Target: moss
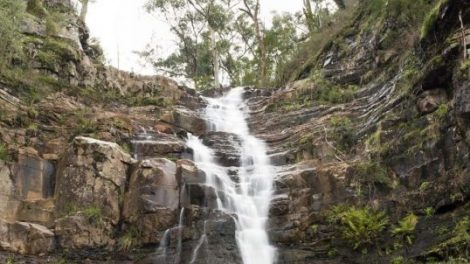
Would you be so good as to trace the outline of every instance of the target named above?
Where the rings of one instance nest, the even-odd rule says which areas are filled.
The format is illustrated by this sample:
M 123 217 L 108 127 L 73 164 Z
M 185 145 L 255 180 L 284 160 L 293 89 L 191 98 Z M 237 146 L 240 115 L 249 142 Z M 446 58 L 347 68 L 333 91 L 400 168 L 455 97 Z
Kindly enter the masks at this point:
M 389 177 L 387 167 L 380 163 L 375 161 L 366 161 L 356 164 L 354 167 L 356 174 L 357 179 L 361 184 L 370 185 L 377 185 L 380 187 L 385 187 L 391 189 L 396 188 L 396 183 L 393 179 Z
M 48 13 L 46 9 L 44 8 L 42 0 L 29 0 L 27 4 L 27 6 L 26 11 L 31 14 L 35 16 L 40 18 L 44 18 L 48 16 Z
M 374 245 L 388 224 L 388 218 L 384 212 L 375 210 L 369 207 L 351 207 L 344 205 L 340 205 L 338 206 L 334 206 L 327 214 L 327 220 L 330 224 L 334 225 L 336 229 L 340 234 L 343 239 L 352 245 L 355 250 L 366 246 Z
M 0 160 L 6 161 L 10 159 L 9 152 L 7 147 L 4 143 L 0 143 Z
M 441 260 L 445 260 L 460 259 L 468 257 L 466 254 L 468 254 L 468 250 L 470 246 L 470 217 L 465 217 L 458 221 L 453 230 L 450 237 L 435 247 L 427 251 L 425 254 L 430 259 L 435 258 Z M 458 261 L 454 263 L 459 263 Z
M 335 141 L 337 146 L 339 150 L 349 152 L 356 142 L 356 136 L 354 130 L 352 121 L 347 117 L 333 117 L 330 121 L 332 128 L 332 136 Z
M 426 16 L 420 31 L 420 38 L 423 39 L 427 38 L 433 29 L 439 17 L 439 13 L 441 12 L 442 8 L 445 4 L 447 4 L 448 0 L 439 0 L 434 6 L 431 10 Z

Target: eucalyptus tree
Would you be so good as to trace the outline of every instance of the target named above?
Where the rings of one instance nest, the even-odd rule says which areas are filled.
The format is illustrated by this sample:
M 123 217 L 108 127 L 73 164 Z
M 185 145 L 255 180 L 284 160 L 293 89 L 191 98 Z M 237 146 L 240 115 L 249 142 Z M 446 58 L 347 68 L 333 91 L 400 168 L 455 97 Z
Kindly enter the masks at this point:
M 158 70 L 166 71 L 174 75 L 184 76 L 193 80 L 195 84 L 196 88 L 207 88 L 212 81 L 215 88 L 220 88 L 221 68 L 221 48 L 222 38 L 226 33 L 233 15 L 232 11 L 233 7 L 232 0 L 150 0 L 147 4 L 148 11 L 153 12 L 158 12 L 170 26 L 171 30 L 175 35 L 177 39 L 177 51 L 166 58 L 160 58 L 154 64 Z

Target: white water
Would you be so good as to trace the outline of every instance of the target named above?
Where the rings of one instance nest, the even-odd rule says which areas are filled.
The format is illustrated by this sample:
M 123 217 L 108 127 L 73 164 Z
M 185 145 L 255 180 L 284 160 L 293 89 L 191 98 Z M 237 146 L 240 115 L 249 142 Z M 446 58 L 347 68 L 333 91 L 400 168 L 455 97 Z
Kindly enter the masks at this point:
M 206 173 L 207 180 L 206 184 L 216 189 L 217 193 L 221 192 L 225 195 L 217 197 L 218 209 L 236 215 L 236 238 L 244 264 L 273 264 L 277 253 L 274 247 L 270 245 L 266 230 L 266 226 L 272 194 L 273 177 L 274 173 L 267 154 L 267 148 L 263 141 L 250 134 L 247 122 L 248 110 L 243 100 L 243 88 L 235 88 L 223 97 L 215 99 L 207 98 L 209 103 L 205 111 L 205 116 L 211 130 L 237 134 L 241 141 L 241 166 L 238 174 L 239 183 L 234 182 L 228 173 L 227 169 L 216 164 L 213 151 L 202 143 L 200 139 L 190 135 L 187 142 L 188 147 L 192 148 L 194 152 L 194 160 L 200 169 Z

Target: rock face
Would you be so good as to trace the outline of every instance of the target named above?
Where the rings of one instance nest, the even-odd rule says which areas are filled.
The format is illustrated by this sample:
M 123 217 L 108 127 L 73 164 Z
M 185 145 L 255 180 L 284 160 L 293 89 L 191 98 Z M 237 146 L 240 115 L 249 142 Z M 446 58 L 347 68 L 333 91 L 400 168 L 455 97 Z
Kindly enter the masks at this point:
M 215 155 L 217 159 L 217 163 L 223 166 L 230 167 L 239 167 L 241 164 L 240 156 L 241 148 L 240 140 L 237 135 L 224 132 L 209 132 L 203 135 L 203 143 L 208 146 L 215 151 Z
M 176 225 L 177 221 L 176 217 L 179 206 L 179 187 L 176 178 L 176 163 L 165 159 L 153 159 L 151 160 L 145 160 L 136 165 L 130 177 L 129 186 L 129 190 L 124 198 L 123 216 L 132 228 L 137 228 L 143 236 L 139 238 L 143 244 L 154 243 L 158 243 L 160 238 L 159 233 Z
M 59 163 L 57 172 L 58 176 L 56 183 L 56 192 L 55 192 L 57 211 L 61 213 L 80 208 L 97 207 L 103 210 L 103 215 L 110 218 L 114 224 L 118 223 L 120 215 L 120 195 L 125 192 L 126 176 L 130 166 L 134 162 L 129 154 L 124 153 L 117 144 L 113 143 L 95 140 L 90 138 L 78 137 L 74 141 L 72 146 L 64 157 Z
M 0 248 L 22 254 L 38 255 L 52 252 L 55 248 L 55 237 L 53 232 L 45 227 L 40 225 L 30 223 L 20 222 L 9 223 L 2 220 L 0 220 Z

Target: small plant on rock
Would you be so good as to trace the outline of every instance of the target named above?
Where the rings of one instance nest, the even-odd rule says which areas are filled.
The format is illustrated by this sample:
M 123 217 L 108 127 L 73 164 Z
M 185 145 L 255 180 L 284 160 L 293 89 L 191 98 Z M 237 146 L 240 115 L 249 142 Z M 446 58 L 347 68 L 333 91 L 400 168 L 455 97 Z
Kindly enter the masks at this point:
M 393 236 L 397 236 L 402 237 L 410 246 L 413 242 L 413 233 L 418 222 L 418 218 L 415 214 L 411 213 L 408 215 L 400 220 L 398 226 L 396 226 L 392 231 Z
M 9 159 L 9 154 L 8 149 L 5 144 L 1 143 L 0 144 L 0 160 L 1 160 L 5 161 Z
M 369 207 L 351 207 L 340 205 L 332 208 L 327 217 L 328 222 L 334 225 L 341 235 L 342 238 L 352 245 L 354 249 L 369 245 L 374 245 L 382 232 L 388 224 L 389 220 L 385 213 L 386 212 L 375 210 Z

